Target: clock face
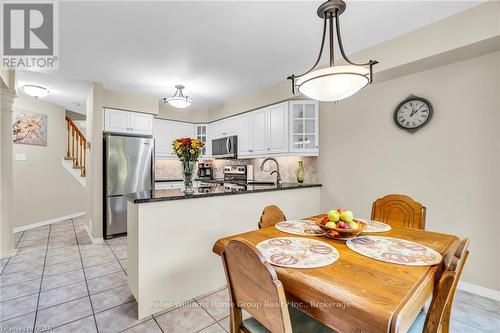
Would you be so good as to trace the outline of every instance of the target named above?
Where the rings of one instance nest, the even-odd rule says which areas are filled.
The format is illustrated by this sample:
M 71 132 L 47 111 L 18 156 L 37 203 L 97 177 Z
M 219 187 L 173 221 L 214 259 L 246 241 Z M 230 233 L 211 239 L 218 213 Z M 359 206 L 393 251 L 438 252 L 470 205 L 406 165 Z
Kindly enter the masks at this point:
M 432 114 L 432 108 L 429 102 L 423 99 L 419 98 L 409 98 L 401 103 L 395 111 L 394 119 L 397 125 L 402 128 L 410 130 L 415 130 L 422 126 L 429 121 Z

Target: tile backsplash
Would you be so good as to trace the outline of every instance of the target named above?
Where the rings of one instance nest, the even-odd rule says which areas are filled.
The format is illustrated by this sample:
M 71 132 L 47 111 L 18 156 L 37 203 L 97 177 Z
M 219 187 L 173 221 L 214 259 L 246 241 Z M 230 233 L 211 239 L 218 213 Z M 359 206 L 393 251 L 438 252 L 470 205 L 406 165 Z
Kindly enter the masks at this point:
M 302 160 L 304 165 L 305 175 L 304 182 L 309 183 L 318 183 L 318 168 L 317 157 L 282 156 L 276 157 L 276 159 L 279 163 L 281 177 L 283 182 L 297 182 L 296 177 L 296 173 L 298 166 L 298 161 Z M 275 162 L 268 161 L 265 166 L 264 171 L 260 171 L 260 166 L 264 158 L 257 158 L 253 159 L 223 160 L 211 160 L 203 161 L 203 163 L 210 163 L 212 167 L 212 172 L 215 178 L 223 178 L 223 168 L 227 165 L 253 165 L 254 175 L 254 180 L 275 180 L 276 176 L 269 173 L 276 169 Z M 167 160 L 157 159 L 155 163 L 155 174 L 156 180 L 173 179 L 180 179 L 182 178 L 180 161 L 174 160 Z

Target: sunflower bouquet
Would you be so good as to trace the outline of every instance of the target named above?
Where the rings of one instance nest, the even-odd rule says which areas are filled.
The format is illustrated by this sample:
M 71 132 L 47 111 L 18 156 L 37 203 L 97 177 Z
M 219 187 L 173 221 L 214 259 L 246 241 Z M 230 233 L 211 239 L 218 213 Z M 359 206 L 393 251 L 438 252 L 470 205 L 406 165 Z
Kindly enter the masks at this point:
M 184 192 L 187 194 L 191 194 L 194 192 L 193 187 L 193 180 L 195 164 L 201 153 L 204 143 L 198 139 L 190 138 L 180 138 L 176 139 L 172 142 L 173 150 L 180 160 L 182 165 L 182 173 L 185 187 Z
M 180 138 L 174 140 L 172 144 L 173 146 L 173 150 L 180 160 L 185 161 L 196 161 L 199 157 L 204 144 L 203 142 L 197 139 L 191 138 Z

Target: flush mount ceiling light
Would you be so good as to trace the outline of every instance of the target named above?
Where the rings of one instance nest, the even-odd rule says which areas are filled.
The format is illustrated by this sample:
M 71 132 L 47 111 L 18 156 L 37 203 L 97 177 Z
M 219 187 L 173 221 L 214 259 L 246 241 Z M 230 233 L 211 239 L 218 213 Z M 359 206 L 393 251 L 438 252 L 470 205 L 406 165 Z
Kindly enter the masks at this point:
M 182 85 L 176 85 L 175 88 L 177 89 L 175 94 L 171 97 L 162 99 L 165 105 L 167 103 L 174 107 L 179 108 L 185 108 L 191 105 L 193 101 L 188 98 L 188 96 L 184 96 L 183 92 L 182 91 L 185 87 Z
M 47 96 L 50 92 L 47 88 L 40 86 L 36 85 L 32 85 L 28 84 L 30 85 L 24 85 L 22 86 L 22 90 L 27 94 L 33 97 L 37 98 L 42 97 L 42 98 Z
M 292 91 L 294 95 L 296 87 L 299 92 L 308 97 L 315 100 L 328 102 L 341 100 L 354 94 L 372 82 L 373 72 L 372 66 L 377 64 L 377 61 L 371 60 L 367 63 L 359 64 L 353 62 L 348 59 L 344 50 L 340 30 L 339 16 L 345 11 L 346 5 L 344 1 L 340 0 L 330 0 L 320 5 L 317 11 L 317 15 L 324 20 L 322 40 L 319 54 L 315 63 L 309 71 L 299 75 L 294 74 L 286 78 L 292 81 Z M 321 59 L 325 42 L 327 25 L 329 29 L 329 67 L 317 69 L 318 64 Z M 335 65 L 334 58 L 334 19 L 338 44 L 342 58 L 346 63 L 346 65 Z

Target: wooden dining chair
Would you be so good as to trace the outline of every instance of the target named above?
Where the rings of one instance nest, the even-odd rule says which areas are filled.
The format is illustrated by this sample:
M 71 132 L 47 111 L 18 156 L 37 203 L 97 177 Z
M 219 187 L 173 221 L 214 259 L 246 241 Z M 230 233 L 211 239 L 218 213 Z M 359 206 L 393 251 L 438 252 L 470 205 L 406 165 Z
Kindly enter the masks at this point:
M 438 333 L 436 332 L 449 333 L 451 310 L 454 297 L 458 283 L 469 253 L 468 249 L 469 241 L 466 237 L 460 243 L 454 255 L 451 259 L 448 266 L 441 276 L 435 288 L 432 300 L 427 315 L 423 312 L 419 313 L 416 319 L 408 331 L 408 333 Z
M 258 224 L 259 229 L 270 226 L 274 226 L 275 224 L 279 222 L 286 221 L 286 218 L 284 214 L 279 207 L 278 207 L 274 205 L 270 205 L 265 207 L 262 213 L 260 220 Z
M 426 208 L 421 204 L 408 196 L 400 194 L 389 194 L 375 201 L 372 206 L 372 210 L 371 219 L 374 220 L 383 222 L 393 226 L 400 226 L 424 230 L 425 226 Z
M 299 310 L 287 305 L 284 289 L 273 267 L 268 263 L 258 249 L 249 242 L 242 239 L 232 239 L 221 253 L 227 281 L 230 300 L 230 333 L 306 333 L 310 332 L 319 333 L 334 333 L 334 331 Z M 252 317 L 244 320 L 242 318 L 242 309 L 247 311 Z

